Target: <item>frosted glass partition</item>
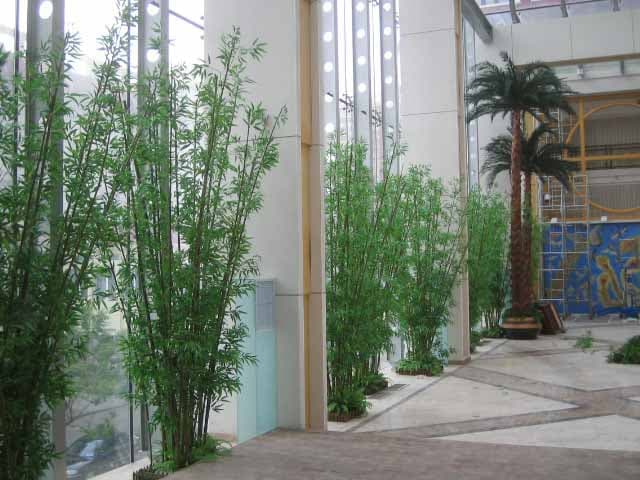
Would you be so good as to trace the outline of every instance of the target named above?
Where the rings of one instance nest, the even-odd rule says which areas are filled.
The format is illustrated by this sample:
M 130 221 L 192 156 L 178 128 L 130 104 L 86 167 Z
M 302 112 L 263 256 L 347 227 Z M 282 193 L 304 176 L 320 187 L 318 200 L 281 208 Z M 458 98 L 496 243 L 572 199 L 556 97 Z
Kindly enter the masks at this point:
M 255 365 L 246 366 L 242 375 L 242 388 L 237 400 L 237 427 L 236 438 L 239 443 L 270 431 L 277 427 L 277 406 L 278 402 L 277 381 L 277 347 L 275 321 L 273 311 L 273 304 L 275 293 L 275 282 L 271 280 L 257 280 L 255 292 L 239 300 L 243 313 L 241 317 L 248 329 L 248 335 L 245 341 L 244 351 L 255 356 L 257 361 Z

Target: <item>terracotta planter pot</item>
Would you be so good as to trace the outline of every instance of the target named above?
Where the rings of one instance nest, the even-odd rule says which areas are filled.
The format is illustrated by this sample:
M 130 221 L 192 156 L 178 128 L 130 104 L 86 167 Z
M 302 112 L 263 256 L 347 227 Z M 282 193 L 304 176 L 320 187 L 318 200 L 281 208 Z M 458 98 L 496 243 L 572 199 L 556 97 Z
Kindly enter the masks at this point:
M 509 317 L 502 323 L 502 327 L 505 331 L 507 338 L 517 340 L 529 340 L 536 339 L 541 330 L 541 326 L 535 318 L 531 317 Z

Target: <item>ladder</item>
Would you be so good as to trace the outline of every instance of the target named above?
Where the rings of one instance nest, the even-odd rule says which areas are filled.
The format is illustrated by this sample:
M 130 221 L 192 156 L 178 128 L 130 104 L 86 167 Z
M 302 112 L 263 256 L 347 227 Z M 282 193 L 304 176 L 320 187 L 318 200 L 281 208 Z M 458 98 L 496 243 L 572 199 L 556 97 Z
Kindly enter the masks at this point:
M 590 222 L 588 180 L 587 175 L 580 174 L 573 176 L 571 190 L 567 190 L 555 179 L 548 177 L 539 179 L 539 218 L 545 229 L 543 245 L 539 267 L 539 297 L 542 302 L 552 302 L 566 319 L 572 312 L 593 315 L 590 240 Z

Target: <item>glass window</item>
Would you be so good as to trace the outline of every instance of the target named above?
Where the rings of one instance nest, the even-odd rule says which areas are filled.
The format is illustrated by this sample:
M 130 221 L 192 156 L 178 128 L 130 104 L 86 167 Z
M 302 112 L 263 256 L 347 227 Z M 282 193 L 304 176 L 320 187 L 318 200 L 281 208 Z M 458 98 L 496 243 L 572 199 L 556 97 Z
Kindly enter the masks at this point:
M 71 372 L 74 380 L 75 394 L 65 401 L 65 417 L 67 449 L 65 460 L 68 480 L 85 480 L 123 465 L 130 462 L 129 411 L 129 403 L 126 398 L 128 387 L 127 377 L 123 367 L 119 344 L 123 333 L 120 327 L 120 319 L 106 310 L 87 309 L 76 333 L 88 338 L 87 355 L 72 367 Z
M 602 1 L 573 3 L 568 5 L 568 10 L 569 16 L 586 15 L 590 15 L 594 14 L 610 12 L 611 10 L 611 5 L 609 0 L 600 0 Z
M 203 60 L 204 56 L 204 28 L 203 24 L 204 6 L 203 0 L 187 2 L 172 0 L 170 4 L 169 31 L 170 43 L 170 62 L 174 65 L 185 63 L 188 67 Z
M 2 10 L 2 14 L 0 17 L 0 45 L 2 45 L 4 51 L 14 51 L 15 33 L 15 22 L 16 2 L 12 0 L 3 3 Z

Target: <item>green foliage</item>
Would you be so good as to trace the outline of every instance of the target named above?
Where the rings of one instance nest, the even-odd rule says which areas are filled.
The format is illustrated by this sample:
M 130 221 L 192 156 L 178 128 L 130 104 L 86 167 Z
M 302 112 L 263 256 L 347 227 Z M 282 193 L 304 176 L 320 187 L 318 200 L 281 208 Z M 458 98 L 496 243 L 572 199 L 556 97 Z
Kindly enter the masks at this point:
M 365 395 L 371 395 L 387 388 L 388 386 L 388 380 L 383 374 L 379 372 L 374 372 L 376 373 L 371 373 L 364 378 L 363 385 Z
M 367 401 L 363 389 L 348 389 L 337 392 L 332 392 L 328 400 L 328 412 L 338 418 L 346 416 L 351 417 L 358 417 L 365 414 L 370 404 Z
M 491 327 L 483 329 L 481 333 L 482 337 L 487 338 L 502 338 L 503 334 L 501 328 L 497 325 Z
M 422 355 L 420 359 L 413 358 L 409 357 L 401 360 L 396 367 L 397 373 L 403 375 L 418 375 L 435 376 L 440 375 L 444 369 L 443 359 L 432 354 L 427 355 Z
M 576 340 L 575 345 L 576 348 L 581 348 L 579 349 L 585 350 L 589 349 L 593 347 L 593 338 L 591 330 L 587 330 L 587 332 Z
M 93 73 L 94 89 L 88 94 L 70 94 L 64 91 L 69 71 L 79 54 L 78 36 L 68 34 L 29 52 L 26 59 L 27 71 L 12 78 L 12 84 L 0 78 L 0 324 L 0 462 L 4 480 L 38 480 L 55 456 L 50 434 L 51 410 L 73 394 L 71 368 L 85 352 L 82 338 L 76 333 L 87 303 L 81 293 L 94 283 L 96 246 L 113 217 L 116 196 L 128 165 L 122 161 L 123 137 L 116 127 L 126 88 L 119 71 L 126 62 L 128 20 L 124 19 L 98 39 L 103 55 L 102 63 L 95 65 Z M 7 54 L 1 53 L 2 61 L 7 61 Z
M 470 316 L 470 325 L 472 329 L 480 325 L 488 329 L 497 328 L 500 320 L 500 312 L 504 309 L 508 287 L 508 241 L 509 209 L 505 200 L 501 195 L 494 193 L 485 193 L 478 189 L 473 189 L 470 193 L 468 199 L 468 251 L 467 266 L 469 286 Z
M 522 155 L 522 172 L 528 175 L 536 175 L 540 177 L 550 176 L 555 178 L 566 188 L 570 188 L 570 180 L 572 173 L 578 169 L 579 165 L 575 162 L 563 160 L 563 152 L 567 150 L 571 151 L 576 148 L 561 142 L 554 142 L 556 133 L 545 123 L 540 123 L 529 136 L 521 135 Z M 498 175 L 504 172 L 508 173 L 511 168 L 511 151 L 513 139 L 511 135 L 499 135 L 491 140 L 484 149 L 487 156 L 482 167 L 482 173 L 487 175 L 487 185 L 493 186 Z
M 467 212 L 463 203 L 458 185 L 445 186 L 441 180 L 432 178 L 428 169 L 419 167 L 411 167 L 406 175 L 402 209 L 404 213 L 404 236 L 406 244 L 404 268 L 402 278 L 403 283 L 399 293 L 401 299 L 400 326 L 408 346 L 408 359 L 425 368 L 433 363 L 440 353 L 440 334 L 449 322 L 450 309 L 453 305 L 453 295 L 465 266 Z
M 471 330 L 470 335 L 470 352 L 473 353 L 476 351 L 477 347 L 481 345 L 483 337 L 482 332 L 474 330 Z
M 325 184 L 326 188 L 326 260 L 328 385 L 330 398 L 337 398 L 345 392 L 351 392 L 365 384 L 369 375 L 378 371 L 381 352 L 388 348 L 398 307 L 397 285 L 404 248 L 401 201 L 404 186 L 400 178 L 389 174 L 390 160 L 385 166 L 385 174 L 382 181 L 375 183 L 370 169 L 365 165 L 366 150 L 363 144 L 342 144 L 332 143 L 328 153 Z M 397 149 L 392 158 L 402 154 L 401 149 Z
M 228 442 L 223 441 L 209 436 L 193 448 L 193 463 L 200 462 L 211 462 L 229 454 L 230 450 Z M 151 466 L 150 477 L 155 478 L 160 478 L 176 471 L 179 469 L 174 459 L 170 459 L 164 461 L 156 462 Z
M 630 364 L 640 364 L 640 335 L 631 338 L 623 345 L 609 354 L 608 361 L 613 363 Z
M 122 193 L 118 219 L 109 237 L 104 240 L 102 252 L 103 267 L 116 278 L 117 307 L 126 320 L 129 333 L 123 344 L 126 367 L 136 387 L 134 401 L 156 407 L 151 424 L 161 432 L 162 462 L 171 462 L 179 469 L 195 461 L 198 449 L 206 445 L 210 410 L 219 411 L 229 395 L 239 391 L 242 367 L 256 360 L 241 349 L 247 331 L 235 300 L 254 289 L 252 279 L 258 274 L 257 259 L 252 256 L 246 221 L 262 207 L 260 187 L 264 177 L 279 161 L 275 133 L 285 119 L 285 110 L 270 118 L 262 105 L 250 103 L 246 97 L 251 80 L 245 75 L 249 61 L 262 59 L 265 45 L 257 41 L 244 47 L 238 28 L 223 36 L 215 69 L 208 62 L 188 68 L 183 65 L 167 70 L 164 64 L 142 76 L 135 87 L 139 108 L 135 113 L 125 112 L 115 121 L 124 138 L 122 152 L 129 165 L 127 187 Z
M 472 107 L 468 117 L 469 121 L 473 120 L 488 114 L 492 120 L 499 115 L 504 117 L 515 111 L 525 112 L 542 121 L 546 118 L 551 118 L 554 109 L 559 108 L 568 112 L 572 111 L 566 96 L 574 93 L 563 80 L 559 78 L 550 66 L 541 62 L 533 62 L 519 66 L 515 65 L 506 52 L 502 52 L 502 66 L 487 62 L 481 62 L 475 66 L 475 76 L 473 81 L 469 84 L 466 96 L 466 102 Z

